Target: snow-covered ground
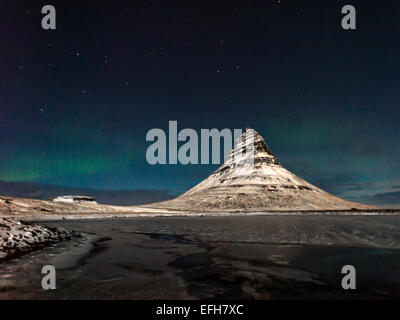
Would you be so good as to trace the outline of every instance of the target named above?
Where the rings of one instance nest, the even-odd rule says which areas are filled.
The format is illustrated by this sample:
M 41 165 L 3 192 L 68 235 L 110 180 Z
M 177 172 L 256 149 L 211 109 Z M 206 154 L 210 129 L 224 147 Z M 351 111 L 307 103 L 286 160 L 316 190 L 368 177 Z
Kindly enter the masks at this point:
M 25 223 L 14 219 L 4 218 L 0 218 L 0 261 L 2 260 L 18 254 L 31 251 L 49 244 L 70 239 L 74 236 L 78 236 L 80 234 L 73 232 L 69 232 L 65 230 L 56 228 L 46 228 L 38 225 Z

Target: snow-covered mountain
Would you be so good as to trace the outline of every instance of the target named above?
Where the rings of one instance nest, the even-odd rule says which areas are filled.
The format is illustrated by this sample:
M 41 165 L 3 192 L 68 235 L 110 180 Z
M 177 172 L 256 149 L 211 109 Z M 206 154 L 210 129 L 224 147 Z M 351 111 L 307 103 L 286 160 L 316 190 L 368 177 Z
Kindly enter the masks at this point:
M 182 195 L 175 199 L 150 205 L 143 207 L 202 212 L 213 211 L 264 211 L 287 210 L 335 210 L 372 209 L 372 207 L 344 200 L 328 193 L 307 182 L 284 168 L 278 161 L 261 135 L 251 129 L 246 129 L 229 156 L 221 167 L 200 183 Z M 253 139 L 249 138 L 253 134 Z

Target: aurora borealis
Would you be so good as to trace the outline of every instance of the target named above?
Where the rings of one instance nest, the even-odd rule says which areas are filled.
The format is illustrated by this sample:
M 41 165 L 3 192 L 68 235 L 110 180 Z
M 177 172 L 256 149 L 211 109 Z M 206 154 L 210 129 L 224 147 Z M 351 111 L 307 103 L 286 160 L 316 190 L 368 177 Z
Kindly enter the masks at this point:
M 400 206 L 400 153 L 399 144 L 400 80 L 400 50 L 398 17 L 400 6 L 396 1 L 375 2 L 352 1 L 357 10 L 357 30 L 345 31 L 340 28 L 340 7 L 346 3 L 330 1 L 267 1 L 251 3 L 244 1 L 101 1 L 82 3 L 78 1 L 49 1 L 57 8 L 57 30 L 43 30 L 40 25 L 44 1 L 3 0 L 0 6 L 0 181 L 51 185 L 64 187 L 121 190 L 147 189 L 149 193 L 164 190 L 173 194 L 181 193 L 207 176 L 217 166 L 207 165 L 178 165 L 152 166 L 146 163 L 146 132 L 153 128 L 168 129 L 168 120 L 177 120 L 179 128 L 254 128 L 262 134 L 279 160 L 290 170 L 321 188 L 347 199 L 379 205 Z

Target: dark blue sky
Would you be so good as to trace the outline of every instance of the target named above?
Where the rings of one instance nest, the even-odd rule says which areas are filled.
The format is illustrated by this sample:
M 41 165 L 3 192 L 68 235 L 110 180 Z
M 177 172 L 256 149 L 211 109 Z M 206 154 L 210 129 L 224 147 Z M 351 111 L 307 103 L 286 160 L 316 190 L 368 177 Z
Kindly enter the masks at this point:
M 400 3 L 396 1 L 351 1 L 357 11 L 357 30 L 346 31 L 341 28 L 341 6 L 350 3 L 341 1 L 129 1 L 41 1 L 3 0 L 0 5 L 0 181 L 24 186 L 28 183 L 66 187 L 120 190 L 145 189 L 149 192 L 177 194 L 199 182 L 217 167 L 209 165 L 181 165 L 151 166 L 146 163 L 146 132 L 153 128 L 168 129 L 168 120 L 177 120 L 179 128 L 253 128 L 260 132 L 285 167 L 320 187 L 344 198 L 382 205 L 400 205 L 399 122 L 400 102 Z M 41 28 L 41 7 L 50 3 L 57 8 L 57 30 L 47 32 Z

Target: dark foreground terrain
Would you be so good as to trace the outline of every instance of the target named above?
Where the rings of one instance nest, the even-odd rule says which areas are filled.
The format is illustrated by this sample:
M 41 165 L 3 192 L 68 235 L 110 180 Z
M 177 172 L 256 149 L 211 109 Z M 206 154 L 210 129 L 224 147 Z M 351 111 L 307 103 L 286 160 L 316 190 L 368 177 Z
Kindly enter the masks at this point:
M 61 227 L 83 233 L 83 237 L 60 243 L 0 264 L 0 299 L 7 299 L 289 299 L 358 299 L 362 298 L 375 299 L 400 298 L 400 217 L 376 216 L 289 216 L 232 216 L 228 217 L 209 217 L 139 218 L 65 221 L 41 223 L 51 227 Z M 57 290 L 45 291 L 41 288 L 41 268 L 47 264 L 54 265 L 57 271 Z M 345 291 L 341 288 L 342 266 L 351 264 L 357 269 L 357 290 Z

